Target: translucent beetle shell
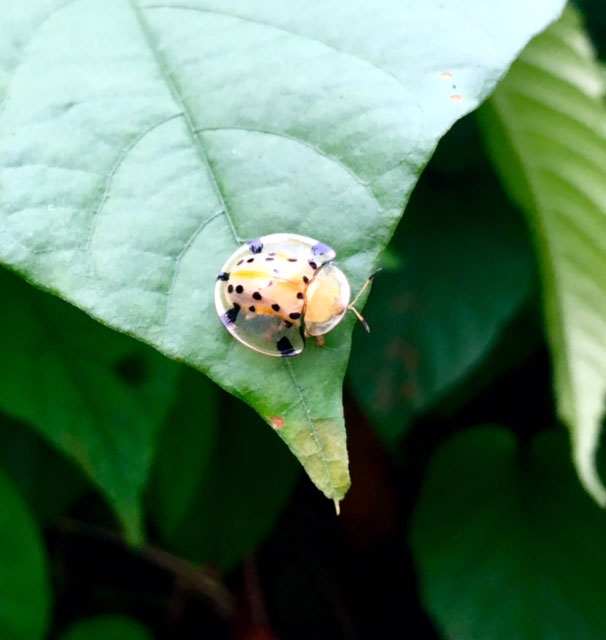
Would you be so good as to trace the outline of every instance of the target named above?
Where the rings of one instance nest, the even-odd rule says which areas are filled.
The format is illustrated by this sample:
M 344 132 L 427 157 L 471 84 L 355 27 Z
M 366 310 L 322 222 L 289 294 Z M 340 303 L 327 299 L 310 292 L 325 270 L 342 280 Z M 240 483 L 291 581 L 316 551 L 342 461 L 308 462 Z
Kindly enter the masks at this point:
M 302 235 L 278 233 L 261 237 L 242 246 L 226 261 L 217 279 L 215 290 L 215 303 L 217 312 L 223 324 L 236 339 L 253 350 L 267 355 L 279 357 L 296 356 L 304 350 L 306 336 L 320 336 L 329 332 L 342 320 L 349 306 L 351 291 L 348 280 L 341 270 L 332 263 L 336 255 L 333 249 L 318 241 Z

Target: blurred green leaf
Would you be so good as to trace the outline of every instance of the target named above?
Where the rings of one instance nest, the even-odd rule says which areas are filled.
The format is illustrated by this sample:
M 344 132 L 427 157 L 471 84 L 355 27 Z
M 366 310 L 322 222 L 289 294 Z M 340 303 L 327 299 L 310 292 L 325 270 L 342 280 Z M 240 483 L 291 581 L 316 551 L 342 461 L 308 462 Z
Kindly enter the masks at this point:
M 504 327 L 527 298 L 535 281 L 531 248 L 521 216 L 508 205 L 494 177 L 478 169 L 443 176 L 430 168 L 421 179 L 412 197 L 405 217 L 390 247 L 406 260 L 402 269 L 377 275 L 365 314 L 372 331 L 370 338 L 361 333 L 352 352 L 352 364 L 348 380 L 356 395 L 387 442 L 392 442 L 401 436 L 414 416 L 427 409 L 470 373 L 494 345 Z M 453 140 L 470 149 L 470 138 Z M 456 145 L 446 143 L 447 148 L 456 153 Z
M 46 628 L 48 623 L 51 600 L 51 595 L 44 547 L 35 523 L 21 497 L 4 473 L 0 472 L 0 637 L 4 640 L 41 640 L 46 637 Z
M 577 13 L 568 9 L 563 18 L 530 44 L 512 68 L 481 114 L 486 139 L 494 160 L 513 198 L 527 211 L 541 265 L 545 316 L 554 369 L 554 381 L 559 414 L 571 430 L 576 467 L 585 486 L 600 503 L 606 505 L 606 492 L 596 471 L 595 460 L 606 393 L 606 106 L 602 98 L 605 85 Z
M 564 433 L 555 431 L 541 433 L 532 444 L 517 443 L 511 432 L 495 427 L 482 427 L 463 432 L 443 445 L 431 461 L 413 520 L 412 545 L 420 576 L 422 599 L 446 637 L 456 640 L 568 640 L 573 639 L 600 640 L 606 636 L 603 595 L 606 590 L 606 520 L 603 513 L 582 490 L 575 478 L 569 458 Z
M 228 570 L 262 541 L 286 504 L 298 476 L 298 466 L 280 441 L 276 439 L 251 410 L 221 394 L 223 400 L 217 420 L 217 388 L 198 373 L 191 371 L 184 378 L 179 400 L 161 435 L 148 498 L 149 507 L 155 524 L 169 549 L 199 563 L 212 563 Z M 193 457 L 197 457 L 197 464 L 183 462 Z M 176 505 L 170 502 L 175 495 Z M 187 497 L 179 495 L 183 490 Z
M 597 48 L 598 54 L 602 60 L 606 60 L 606 4 L 601 0 L 575 0 L 575 4 L 581 11 L 585 18 L 587 28 Z
M 26 501 L 30 509 L 35 515 L 43 527 L 67 509 L 86 490 L 86 481 L 73 462 L 62 455 L 42 437 L 28 426 L 10 419 L 0 413 L 0 466 L 9 477 Z
M 141 526 L 140 497 L 152 460 L 156 434 L 175 394 L 175 380 L 179 367 L 156 352 L 87 318 L 83 313 L 52 296 L 39 292 L 5 270 L 0 270 L 0 290 L 4 303 L 0 321 L 0 347 L 3 365 L 0 369 L 0 405 L 6 412 L 31 424 L 52 444 L 75 461 L 101 491 L 115 510 L 131 540 L 139 539 Z
M 157 453 L 151 478 L 149 507 L 159 528 L 168 539 L 178 536 L 184 520 L 188 517 L 201 484 L 208 482 L 211 475 L 218 431 L 218 395 L 216 386 L 205 377 L 191 369 L 187 369 L 181 378 L 179 392 L 175 403 L 158 438 Z
M 85 619 L 79 621 L 74 624 L 61 636 L 61 640 L 152 640 L 152 636 L 150 632 L 139 623 L 132 619 L 116 615 L 104 615 Z
M 333 245 L 355 291 L 369 275 L 400 218 L 406 199 L 438 139 L 454 122 L 486 97 L 522 46 L 560 12 L 564 0 L 512 0 L 472 5 L 466 0 L 433 5 L 419 0 L 338 3 L 315 0 L 299 3 L 182 0 L 164 3 L 45 0 L 14 3 L 0 26 L 0 248 L 0 259 L 40 286 L 47 287 L 99 319 L 205 371 L 221 385 L 253 406 L 268 422 L 277 415 L 286 423 L 279 433 L 326 496 L 341 500 L 349 485 L 341 393 L 354 320 L 351 316 L 329 336 L 324 351 L 312 345 L 294 361 L 264 357 L 235 342 L 219 323 L 213 304 L 213 284 L 221 266 L 242 240 L 277 231 L 304 233 Z

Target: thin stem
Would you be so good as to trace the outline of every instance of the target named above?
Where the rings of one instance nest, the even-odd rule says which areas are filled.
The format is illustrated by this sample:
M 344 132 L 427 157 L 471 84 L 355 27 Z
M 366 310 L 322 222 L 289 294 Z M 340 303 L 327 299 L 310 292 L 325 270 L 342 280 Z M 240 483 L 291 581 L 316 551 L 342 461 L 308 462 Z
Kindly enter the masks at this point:
M 164 550 L 148 544 L 138 547 L 133 547 L 128 544 L 121 534 L 114 530 L 85 523 L 69 518 L 62 518 L 55 523 L 56 528 L 62 533 L 80 535 L 98 539 L 122 546 L 174 575 L 180 586 L 186 588 L 210 603 L 217 614 L 224 620 L 231 620 L 234 616 L 234 601 L 232 595 L 222 581 L 218 573 L 207 567 L 196 565 L 183 558 L 174 555 Z

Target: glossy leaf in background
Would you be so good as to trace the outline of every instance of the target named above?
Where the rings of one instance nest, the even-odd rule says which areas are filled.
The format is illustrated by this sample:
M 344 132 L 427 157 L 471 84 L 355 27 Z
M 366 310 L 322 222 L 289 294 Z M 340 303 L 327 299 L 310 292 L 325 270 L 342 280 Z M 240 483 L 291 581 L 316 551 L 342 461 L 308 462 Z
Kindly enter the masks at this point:
M 527 299 L 535 283 L 534 266 L 527 230 L 520 214 L 508 204 L 494 176 L 483 168 L 486 162 L 473 123 L 462 122 L 443 139 L 436 155 L 415 189 L 405 216 L 390 245 L 391 255 L 399 258 L 399 265 L 385 268 L 375 279 L 372 295 L 364 312 L 371 327 L 371 340 L 359 332 L 356 337 L 348 380 L 352 389 L 387 443 L 393 443 L 403 434 L 413 417 L 426 410 L 471 373 L 495 344 L 503 329 Z
M 594 639 L 606 637 L 606 621 L 603 614 L 603 595 L 606 589 L 606 554 L 603 543 L 606 533 L 604 513 L 581 488 L 574 475 L 563 431 L 542 432 L 533 442 L 519 443 L 505 428 L 481 427 L 463 432 L 445 443 L 431 461 L 412 524 L 412 546 L 420 577 L 422 600 L 446 637 L 456 640 L 530 640 L 547 638 L 551 640 Z
M 60 640 L 153 640 L 151 633 L 137 621 L 123 616 L 113 615 L 103 615 L 84 619 L 75 623 L 65 632 L 60 636 Z
M 462 0 L 439 4 L 419 0 L 343 3 L 334 1 L 261 2 L 196 0 L 156 3 L 139 0 L 34 0 L 11 4 L 0 29 L 0 261 L 82 308 L 98 319 L 204 371 L 218 383 L 253 406 L 269 424 L 284 424 L 279 433 L 327 497 L 341 499 L 350 486 L 340 390 L 349 352 L 353 316 L 329 335 L 323 351 L 310 344 L 302 356 L 284 361 L 261 356 L 234 341 L 215 316 L 212 291 L 220 266 L 243 240 L 282 230 L 318 238 L 336 248 L 339 262 L 356 291 L 372 271 L 403 210 L 407 197 L 441 135 L 459 118 L 484 100 L 524 44 L 559 14 L 564 0 L 500 1 L 484 5 Z
M 168 549 L 198 563 L 209 563 L 227 570 L 255 548 L 272 527 L 288 501 L 298 475 L 298 466 L 280 441 L 276 439 L 253 412 L 228 396 L 198 372 L 188 370 L 183 378 L 179 398 L 161 433 L 147 501 L 152 519 Z
M 606 505 L 606 491 L 596 471 L 595 460 L 606 396 L 606 125 L 605 82 L 578 15 L 569 8 L 561 20 L 528 46 L 481 113 L 485 136 L 494 161 L 511 195 L 528 214 L 541 268 L 546 327 L 553 361 L 555 389 L 559 414 L 571 431 L 575 463 L 583 484 L 600 503 Z
M 207 482 L 212 469 L 218 431 L 219 407 L 219 389 L 209 380 L 188 367 L 180 378 L 178 393 L 157 439 L 156 454 L 150 481 L 148 508 L 166 538 L 177 535 L 194 504 L 195 498 L 201 483 Z
M 87 485 L 85 478 L 73 461 L 64 456 L 46 441 L 44 437 L 28 425 L 12 420 L 0 413 L 0 467 L 24 498 L 33 514 L 42 526 L 48 525 L 58 516 L 62 514 L 86 491 Z
M 0 372 L 0 407 L 9 414 L 28 423 L 59 450 L 74 460 L 99 489 L 114 509 L 131 541 L 141 538 L 141 512 L 140 498 L 152 460 L 156 434 L 174 397 L 179 366 L 151 349 L 104 327 L 64 302 L 31 287 L 12 274 L 0 269 L 0 291 L 4 302 L 0 322 L 0 349 L 2 353 Z
M 586 27 L 590 35 L 592 41 L 596 46 L 598 56 L 602 62 L 606 61 L 606 5 L 600 0 L 577 0 L 574 5 L 579 8 L 585 17 Z
M 4 640 L 43 640 L 46 636 L 46 630 L 49 619 L 51 596 L 46 557 L 40 533 L 22 498 L 5 474 L 0 472 L 0 567 L 0 637 Z

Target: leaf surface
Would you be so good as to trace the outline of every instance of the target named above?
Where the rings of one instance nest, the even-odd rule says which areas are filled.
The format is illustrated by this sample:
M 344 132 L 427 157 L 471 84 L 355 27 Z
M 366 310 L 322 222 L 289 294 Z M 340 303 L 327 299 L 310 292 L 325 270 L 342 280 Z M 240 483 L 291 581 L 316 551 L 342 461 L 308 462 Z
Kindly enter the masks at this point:
M 0 289 L 5 305 L 0 316 L 0 348 L 2 352 L 2 366 L 0 370 L 0 406 L 9 414 L 30 424 L 55 447 L 74 460 L 105 496 L 121 521 L 129 538 L 134 541 L 141 537 L 141 494 L 152 462 L 156 436 L 176 391 L 175 379 L 179 370 L 177 365 L 150 349 L 93 321 L 75 308 L 54 297 L 36 290 L 2 268 L 0 274 Z
M 606 624 L 603 613 L 603 594 L 606 587 L 606 555 L 603 544 L 606 528 L 604 514 L 576 482 L 568 454 L 564 432 L 543 432 L 531 443 L 520 443 L 504 428 L 482 427 L 463 432 L 444 444 L 431 461 L 413 520 L 412 541 L 414 556 L 420 573 L 421 593 L 426 607 L 438 623 L 445 637 L 455 640 L 495 640 L 548 638 L 552 640 L 567 640 L 571 638 L 598 639 L 606 635 Z
M 571 431 L 575 463 L 583 484 L 601 504 L 606 505 L 606 491 L 596 471 L 595 458 L 606 395 L 606 109 L 603 78 L 577 14 L 570 8 L 559 21 L 529 45 L 499 87 L 482 113 L 485 135 L 495 162 L 511 194 L 528 214 L 541 267 L 545 318 L 554 369 L 554 382 L 559 414 Z
M 47 568 L 47 562 L 42 540 L 34 521 L 21 497 L 4 473 L 0 473 L 0 623 L 0 637 L 6 640 L 42 640 L 46 635 L 51 599 L 51 593 Z
M 0 109 L 0 259 L 38 285 L 54 291 L 106 323 L 196 367 L 255 408 L 270 423 L 284 421 L 280 434 L 320 489 L 329 497 L 341 500 L 349 485 L 341 391 L 354 319 L 350 317 L 329 335 L 324 351 L 310 344 L 303 355 L 290 361 L 263 357 L 236 343 L 218 322 L 213 303 L 213 286 L 221 265 L 242 241 L 273 232 L 294 232 L 314 237 L 333 246 L 355 292 L 371 272 L 402 213 L 406 199 L 441 134 L 484 99 L 527 40 L 557 16 L 564 0 L 500 1 L 485 7 L 463 0 L 441 4 L 420 0 L 365 2 L 193 1 L 156 3 L 130 0 L 34 0 L 12 7 L 0 30 L 0 87 L 5 87 Z
M 153 470 L 148 499 L 149 510 L 154 522 L 168 548 L 197 563 L 210 563 L 227 571 L 256 547 L 274 524 L 292 492 L 299 468 L 295 461 L 252 411 L 222 393 L 198 372 L 189 371 L 183 376 L 179 398 L 159 437 L 158 453 Z
M 504 327 L 528 297 L 536 280 L 531 247 L 521 214 L 508 204 L 493 173 L 485 169 L 486 161 L 474 123 L 461 122 L 443 138 L 436 154 L 415 188 L 405 216 L 389 246 L 398 263 L 384 268 L 374 281 L 373 292 L 364 312 L 371 328 L 371 341 L 360 330 L 355 339 L 348 381 L 386 442 L 392 444 L 403 434 L 414 417 L 427 410 L 470 374 L 495 345 Z M 461 171 L 461 149 L 473 164 Z M 459 166 L 440 169 L 439 161 L 442 157 Z
M 47 526 L 58 516 L 64 513 L 88 488 L 83 475 L 73 461 L 69 460 L 48 443 L 46 439 L 27 425 L 10 419 L 0 413 L 0 466 L 24 498 L 32 512 L 43 527 Z

